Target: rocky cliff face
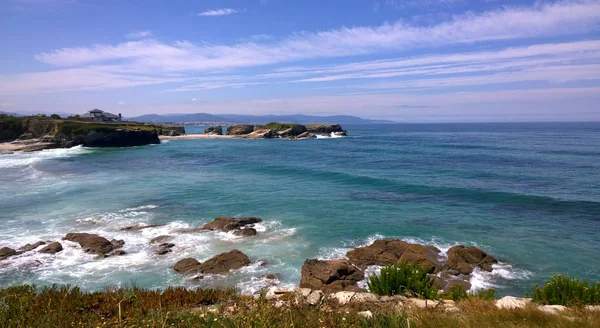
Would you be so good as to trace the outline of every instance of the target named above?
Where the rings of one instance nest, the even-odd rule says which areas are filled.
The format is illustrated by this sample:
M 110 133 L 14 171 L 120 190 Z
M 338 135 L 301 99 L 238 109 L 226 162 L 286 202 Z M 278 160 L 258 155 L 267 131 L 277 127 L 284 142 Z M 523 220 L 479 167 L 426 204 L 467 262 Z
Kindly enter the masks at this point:
M 25 118 L 3 117 L 0 121 L 0 141 L 13 141 L 24 146 L 22 150 L 37 150 L 53 148 L 67 148 L 79 145 L 90 147 L 122 147 L 139 146 L 160 143 L 158 135 L 166 135 L 173 136 L 185 134 L 185 128 L 181 126 L 152 125 L 134 124 L 126 122 L 119 124 L 106 124 L 93 122 L 58 120 L 46 118 Z

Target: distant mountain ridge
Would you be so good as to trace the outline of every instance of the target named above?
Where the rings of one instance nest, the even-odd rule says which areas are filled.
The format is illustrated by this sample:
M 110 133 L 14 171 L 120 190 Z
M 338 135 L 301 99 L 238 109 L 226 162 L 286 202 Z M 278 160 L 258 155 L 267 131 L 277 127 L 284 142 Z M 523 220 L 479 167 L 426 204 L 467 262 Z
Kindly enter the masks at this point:
M 204 113 L 196 113 L 192 114 L 179 114 L 165 115 L 151 114 L 127 118 L 129 120 L 142 122 L 157 123 L 177 122 L 178 123 L 197 123 L 201 122 L 210 123 L 232 123 L 265 124 L 271 122 L 280 122 L 304 124 L 319 123 L 357 124 L 382 123 L 394 123 L 394 121 L 382 120 L 376 120 L 366 119 L 354 116 L 346 115 L 320 116 L 315 116 L 299 114 L 293 115 L 247 115 L 229 114 L 215 115 Z

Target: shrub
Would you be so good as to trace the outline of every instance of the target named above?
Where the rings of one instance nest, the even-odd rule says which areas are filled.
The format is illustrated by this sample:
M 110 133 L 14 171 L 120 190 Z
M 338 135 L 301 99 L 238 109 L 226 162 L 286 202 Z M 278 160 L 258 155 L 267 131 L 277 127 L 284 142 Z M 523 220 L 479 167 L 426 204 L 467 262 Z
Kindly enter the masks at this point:
M 558 274 L 547 281 L 542 288 L 537 284 L 532 290 L 531 296 L 535 302 L 548 305 L 595 305 L 600 304 L 600 282 L 593 283 L 590 287 L 589 281 L 581 281 L 575 278 L 572 278 L 566 275 L 562 275 Z
M 450 299 L 456 302 L 462 300 L 475 298 L 485 300 L 495 300 L 495 290 L 493 289 L 483 290 L 483 289 L 471 292 L 467 292 L 462 285 L 454 285 L 449 288 L 449 291 L 442 296 L 446 299 Z
M 438 298 L 438 293 L 433 287 L 433 283 L 427 272 L 417 265 L 409 263 L 402 262 L 399 267 L 394 265 L 383 267 L 380 271 L 380 275 L 372 274 L 368 279 L 367 283 L 370 291 L 375 294 L 380 295 L 385 295 L 389 296 L 399 294 L 406 294 L 410 296 L 415 296 L 427 299 L 434 299 Z
M 56 114 L 52 114 L 51 116 L 50 114 L 50 118 L 55 119 L 61 119 L 60 115 Z

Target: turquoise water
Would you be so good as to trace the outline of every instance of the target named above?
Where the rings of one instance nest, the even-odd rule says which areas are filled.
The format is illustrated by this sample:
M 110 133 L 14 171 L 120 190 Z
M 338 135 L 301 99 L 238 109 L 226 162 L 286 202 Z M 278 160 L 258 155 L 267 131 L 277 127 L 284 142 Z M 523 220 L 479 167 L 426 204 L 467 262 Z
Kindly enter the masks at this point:
M 477 245 L 503 261 L 491 274 L 477 272 L 472 279 L 475 287 L 497 287 L 499 294 L 521 295 L 535 283 L 557 273 L 565 273 L 600 282 L 600 123 L 540 124 L 437 124 L 345 126 L 351 136 L 343 138 L 307 140 L 173 140 L 160 145 L 125 149 L 74 149 L 0 155 L 0 246 L 16 247 L 40 240 L 57 240 L 69 232 L 82 231 L 125 240 L 126 256 L 97 260 L 68 243 L 65 251 L 53 256 L 31 252 L 0 262 L 0 285 L 70 283 L 91 290 L 134 282 L 142 287 L 235 285 L 246 292 L 254 292 L 268 283 L 259 277 L 266 273 L 279 273 L 282 287 L 298 284 L 302 262 L 308 258 L 340 258 L 353 247 L 370 243 L 376 238 L 395 237 L 434 245 L 444 250 L 455 244 Z M 169 269 L 178 259 L 191 256 L 202 261 L 231 248 L 239 248 L 254 260 L 265 259 L 269 265 L 248 267 L 227 277 L 207 277 L 200 281 L 190 281 Z M 199 226 L 219 216 L 258 216 L 265 220 L 257 237 L 241 238 L 224 233 L 186 233 L 182 230 Z M 165 256 L 154 255 L 147 241 L 163 234 L 174 235 L 175 251 Z M 126 233 L 117 229 L 136 223 L 165 223 L 164 227 Z M 188 127 L 189 134 L 200 131 L 199 127 Z

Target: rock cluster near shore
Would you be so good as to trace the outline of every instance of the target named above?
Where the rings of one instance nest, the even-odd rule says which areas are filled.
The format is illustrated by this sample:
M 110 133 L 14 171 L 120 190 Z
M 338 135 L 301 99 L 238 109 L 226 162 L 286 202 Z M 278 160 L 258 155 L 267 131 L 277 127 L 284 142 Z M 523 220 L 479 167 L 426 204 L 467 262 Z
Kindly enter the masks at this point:
M 265 125 L 252 125 L 246 124 L 229 126 L 227 129 L 227 135 L 237 136 L 241 138 L 256 139 L 266 139 L 279 138 L 294 139 L 315 138 L 319 135 L 326 136 L 330 136 L 333 134 L 339 136 L 344 136 L 348 133 L 338 124 L 312 124 L 306 125 L 287 123 L 272 122 Z M 208 128 L 203 132 L 206 134 L 215 134 L 214 128 Z
M 400 265 L 402 261 L 419 265 L 430 273 L 436 287 L 441 290 L 448 290 L 451 286 L 459 284 L 468 289 L 472 286 L 469 282 L 471 273 L 476 269 L 487 271 L 492 271 L 492 265 L 498 262 L 495 258 L 476 247 L 467 247 L 460 245 L 452 247 L 448 252 L 448 257 L 444 263 L 441 257 L 441 251 L 434 246 L 428 245 L 413 244 L 397 239 L 376 240 L 373 244 L 352 250 L 347 253 L 348 260 L 320 260 L 314 259 L 306 260 L 302 268 L 302 276 L 300 287 L 322 290 L 326 292 L 349 291 L 357 291 L 361 289 L 356 284 L 364 278 L 364 270 L 369 266 L 375 265 L 382 266 L 394 264 Z

